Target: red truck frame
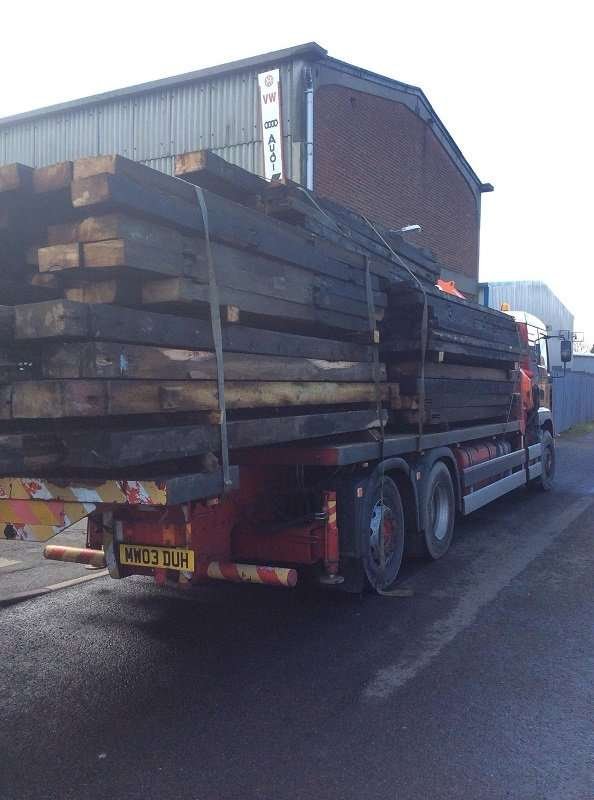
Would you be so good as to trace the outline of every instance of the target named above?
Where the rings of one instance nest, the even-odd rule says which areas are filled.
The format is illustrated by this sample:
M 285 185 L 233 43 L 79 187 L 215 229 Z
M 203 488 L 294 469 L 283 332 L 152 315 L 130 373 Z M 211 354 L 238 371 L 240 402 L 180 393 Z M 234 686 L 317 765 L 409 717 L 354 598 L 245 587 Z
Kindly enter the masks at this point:
M 456 514 L 465 515 L 522 485 L 537 484 L 544 489 L 550 488 L 554 476 L 555 460 L 552 418 L 548 409 L 540 409 L 531 427 L 524 434 L 518 421 L 419 435 L 408 433 L 388 435 L 381 441 L 370 433 L 341 440 L 310 442 L 241 451 L 233 454 L 232 489 L 222 494 L 221 473 L 184 475 L 153 483 L 161 493 L 156 499 L 142 482 L 116 481 L 121 500 L 95 503 L 88 517 L 88 547 L 83 550 L 47 545 L 46 557 L 105 565 L 114 579 L 136 574 L 153 576 L 157 583 L 187 588 L 212 580 L 255 582 L 290 587 L 302 576 L 355 593 L 369 587 L 382 592 L 394 585 L 405 554 L 442 558 L 452 544 Z M 44 483 L 46 500 L 30 498 L 28 505 L 64 502 Z M 68 491 L 81 494 L 82 486 Z

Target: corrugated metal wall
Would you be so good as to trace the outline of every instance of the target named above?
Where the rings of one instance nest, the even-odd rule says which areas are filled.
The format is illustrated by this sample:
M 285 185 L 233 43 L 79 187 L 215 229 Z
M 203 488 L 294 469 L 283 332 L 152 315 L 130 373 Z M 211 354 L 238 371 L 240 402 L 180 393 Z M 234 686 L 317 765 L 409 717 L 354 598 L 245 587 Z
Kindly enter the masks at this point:
M 257 68 L 115 99 L 95 105 L 85 106 L 0 127 L 0 163 L 20 162 L 33 166 L 40 166 L 80 157 L 112 153 L 118 153 L 171 174 L 173 170 L 173 158 L 176 154 L 206 148 L 214 150 L 226 159 L 258 174 L 263 174 L 263 158 L 259 124 Z M 280 64 L 283 119 L 283 136 L 288 174 L 298 182 L 301 178 L 304 131 L 303 108 L 303 72 L 306 64 L 298 58 Z
M 525 311 L 536 316 L 547 325 L 552 335 L 558 335 L 560 331 L 573 331 L 574 325 L 574 317 L 547 285 L 540 281 L 510 281 L 508 282 L 490 282 L 483 286 L 488 287 L 488 305 L 492 308 L 499 309 L 502 303 L 509 303 L 511 309 Z M 561 365 L 560 350 L 560 344 L 558 340 L 549 340 L 549 352 L 552 365 Z M 482 292 L 484 302 L 485 288 Z
M 540 281 L 510 281 L 508 282 L 489 282 L 489 306 L 493 308 L 499 308 L 503 302 L 508 302 L 513 310 L 522 310 L 535 315 L 552 327 L 555 333 L 561 330 L 573 330 L 573 316 L 546 284 Z
M 581 372 L 594 373 L 594 354 L 574 354 L 573 363 L 573 370 Z
M 562 432 L 575 425 L 594 421 L 594 374 L 585 372 L 567 371 L 564 376 L 560 371 L 553 379 L 553 414 L 556 433 Z

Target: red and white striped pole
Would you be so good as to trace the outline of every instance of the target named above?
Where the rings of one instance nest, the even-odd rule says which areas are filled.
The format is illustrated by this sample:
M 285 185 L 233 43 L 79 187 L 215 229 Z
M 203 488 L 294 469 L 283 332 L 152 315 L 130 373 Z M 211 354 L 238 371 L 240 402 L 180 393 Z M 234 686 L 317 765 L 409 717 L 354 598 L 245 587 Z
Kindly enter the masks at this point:
M 44 556 L 46 559 L 59 561 L 85 564 L 104 569 L 106 565 L 104 552 L 101 550 L 52 545 L 46 545 L 44 552 Z
M 270 566 L 265 566 L 227 562 L 212 561 L 206 564 L 201 565 L 199 569 L 201 576 L 216 580 L 255 583 L 291 588 L 296 585 L 298 576 L 295 569 Z

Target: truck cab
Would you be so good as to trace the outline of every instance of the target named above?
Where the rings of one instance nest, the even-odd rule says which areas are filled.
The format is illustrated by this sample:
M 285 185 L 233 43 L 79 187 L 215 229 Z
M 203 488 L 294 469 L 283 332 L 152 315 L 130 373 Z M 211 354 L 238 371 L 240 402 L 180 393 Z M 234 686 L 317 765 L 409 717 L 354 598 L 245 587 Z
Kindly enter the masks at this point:
M 503 309 L 507 313 L 511 315 L 520 326 L 525 327 L 531 360 L 535 368 L 535 376 L 539 391 L 539 404 L 541 408 L 552 411 L 552 379 L 550 373 L 550 364 L 547 328 L 544 322 L 534 315 L 524 311 L 518 311 Z

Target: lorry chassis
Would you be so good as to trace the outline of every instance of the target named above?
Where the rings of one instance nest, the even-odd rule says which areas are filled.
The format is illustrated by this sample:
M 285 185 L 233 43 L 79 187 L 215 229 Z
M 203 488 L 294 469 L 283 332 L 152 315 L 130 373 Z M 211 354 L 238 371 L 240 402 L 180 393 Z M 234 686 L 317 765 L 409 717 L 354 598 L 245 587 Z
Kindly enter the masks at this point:
M 296 585 L 298 574 L 308 574 L 324 584 L 338 585 L 346 591 L 359 592 L 368 587 L 382 592 L 394 585 L 404 554 L 423 555 L 435 559 L 444 556 L 452 541 L 456 514 L 467 514 L 516 488 L 539 480 L 548 489 L 554 468 L 554 451 L 550 416 L 542 412 L 532 432 L 522 433 L 517 421 L 417 436 L 413 434 L 386 435 L 382 442 L 373 437 L 352 437 L 348 441 L 261 448 L 236 453 L 236 488 L 225 494 L 212 490 L 212 480 L 199 496 L 168 504 L 129 502 L 98 503 L 88 518 L 88 548 L 79 555 L 80 561 L 103 559 L 113 579 L 136 574 L 153 576 L 156 582 L 186 588 L 214 580 L 255 582 L 288 587 Z M 76 554 L 48 544 L 45 557 L 71 560 Z M 192 494 L 200 494 L 196 480 Z

